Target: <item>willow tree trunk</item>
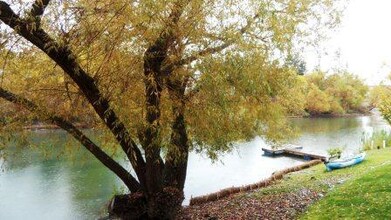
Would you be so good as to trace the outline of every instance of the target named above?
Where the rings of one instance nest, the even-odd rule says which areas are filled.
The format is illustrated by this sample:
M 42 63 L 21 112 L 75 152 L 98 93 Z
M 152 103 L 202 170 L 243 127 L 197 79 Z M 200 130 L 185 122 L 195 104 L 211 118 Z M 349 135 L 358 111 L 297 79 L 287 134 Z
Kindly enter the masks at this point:
M 168 80 L 168 88 L 170 96 L 172 103 L 172 114 L 174 118 L 171 129 L 171 145 L 166 156 L 165 170 L 164 177 L 165 175 L 164 185 L 167 187 L 174 187 L 179 189 L 183 191 L 187 172 L 187 168 L 189 148 L 189 142 L 186 128 L 185 115 L 185 109 L 186 105 L 185 98 L 185 92 L 187 80 L 185 79 L 181 80 L 177 80 Z
M 184 101 L 174 101 L 172 112 L 174 120 L 172 126 L 171 145 L 168 151 L 165 163 L 160 155 L 162 146 L 160 134 L 160 130 L 161 104 L 160 100 L 163 88 L 169 88 L 170 98 L 183 100 L 184 92 L 184 87 L 173 88 L 165 84 L 169 81 L 167 75 L 161 74 L 161 68 L 163 63 L 167 56 L 167 50 L 170 43 L 170 38 L 163 36 L 147 49 L 144 55 L 144 62 L 146 113 L 146 125 L 141 140 L 145 153 L 146 163 L 145 186 L 143 186 L 146 205 L 146 210 L 148 218 L 153 219 L 168 219 L 173 218 L 175 212 L 179 209 L 184 198 L 183 191 L 187 167 L 188 141 L 185 125 L 184 116 Z

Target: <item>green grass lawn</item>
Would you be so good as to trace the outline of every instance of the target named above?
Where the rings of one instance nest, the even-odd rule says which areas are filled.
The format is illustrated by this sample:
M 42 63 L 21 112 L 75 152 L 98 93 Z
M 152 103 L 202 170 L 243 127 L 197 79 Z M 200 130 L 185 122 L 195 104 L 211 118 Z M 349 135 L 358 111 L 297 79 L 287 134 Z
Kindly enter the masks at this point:
M 323 191 L 327 193 L 334 190 L 345 183 L 375 170 L 376 168 L 385 166 L 387 164 L 391 164 L 391 148 L 387 148 L 385 149 L 368 151 L 366 159 L 360 164 L 350 167 L 329 172 L 328 172 L 323 164 L 318 165 L 314 167 L 297 172 L 292 173 L 285 176 L 284 179 L 269 187 L 260 189 L 252 194 L 256 196 L 261 196 L 267 194 L 272 194 L 282 192 L 290 192 L 302 189 L 312 189 L 318 191 Z
M 314 204 L 310 206 L 308 211 L 301 216 L 302 219 L 391 219 L 391 148 L 368 151 L 366 159 L 361 164 L 346 168 L 327 172 L 323 164 L 301 171 L 289 174 L 284 179 L 269 187 L 260 189 L 252 193 L 245 195 L 254 198 L 268 195 L 298 191 L 306 189 L 322 193 L 324 197 Z
M 347 180 L 342 184 L 336 185 L 323 199 L 311 206 L 307 212 L 302 217 L 302 219 L 391 219 L 391 149 L 386 149 L 369 151 L 366 161 L 361 164 L 345 169 L 334 171 L 323 175 L 336 175 L 336 177 L 341 177 L 346 176 Z M 323 176 L 321 173 L 317 175 Z

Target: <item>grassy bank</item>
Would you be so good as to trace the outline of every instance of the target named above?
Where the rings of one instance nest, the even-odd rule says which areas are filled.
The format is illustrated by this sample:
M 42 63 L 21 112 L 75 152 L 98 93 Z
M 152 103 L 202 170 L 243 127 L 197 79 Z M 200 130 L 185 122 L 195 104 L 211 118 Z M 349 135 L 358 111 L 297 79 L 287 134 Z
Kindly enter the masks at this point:
M 368 171 L 358 175 L 357 178 L 350 180 L 331 192 L 323 199 L 311 207 L 301 219 L 391 219 L 391 211 L 391 163 L 387 161 L 377 167 L 369 167 Z M 389 154 L 389 148 L 387 154 Z
M 264 194 L 280 192 L 287 191 L 294 191 L 300 189 L 304 187 L 315 190 L 328 192 L 328 191 L 336 186 L 346 182 L 348 180 L 352 180 L 360 177 L 371 172 L 376 168 L 385 166 L 387 164 L 391 163 L 391 148 L 386 148 L 384 149 L 368 151 L 366 160 L 361 163 L 361 164 L 343 169 L 335 170 L 331 172 L 327 172 L 324 165 L 322 164 L 309 169 L 294 173 L 291 174 L 286 177 L 285 180 L 281 181 L 277 184 L 271 187 L 260 190 L 259 194 Z
M 330 172 L 326 172 L 323 164 L 313 167 L 309 169 L 286 175 L 284 179 L 271 186 L 245 193 L 240 193 L 218 201 L 208 203 L 201 205 L 185 208 L 181 216 L 182 219 L 206 219 L 210 218 L 227 219 L 246 219 L 250 218 L 287 219 L 297 218 L 310 219 L 321 219 L 358 218 L 364 216 L 363 218 L 383 218 L 389 214 L 391 199 L 391 181 L 388 184 L 386 179 L 391 180 L 391 151 L 390 147 L 385 149 L 368 151 L 366 160 L 360 164 L 355 166 Z M 356 205 L 362 202 L 362 206 Z M 304 213 L 307 209 L 308 213 Z

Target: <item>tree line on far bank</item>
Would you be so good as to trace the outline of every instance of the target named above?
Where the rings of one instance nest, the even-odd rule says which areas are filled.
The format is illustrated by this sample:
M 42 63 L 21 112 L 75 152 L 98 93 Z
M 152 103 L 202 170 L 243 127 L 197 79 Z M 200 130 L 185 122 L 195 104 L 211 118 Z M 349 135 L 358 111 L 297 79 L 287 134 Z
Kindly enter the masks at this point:
M 302 104 L 301 112 L 295 112 L 294 115 L 299 116 L 342 116 L 346 114 L 365 113 L 370 110 L 368 99 L 368 93 L 369 89 L 362 79 L 352 73 L 346 72 L 327 74 L 324 72 L 317 71 L 301 76 L 297 76 L 301 78 L 301 85 L 298 84 L 297 95 L 301 96 Z
M 364 114 L 369 113 L 372 109 L 377 108 L 385 119 L 391 124 L 391 85 L 390 87 L 391 76 L 386 80 L 375 86 L 368 86 L 358 76 L 348 72 L 330 73 L 326 74 L 325 72 L 317 71 L 307 74 L 297 76 L 302 79 L 298 81 L 302 82 L 297 85 L 296 90 L 297 100 L 302 100 L 301 105 L 301 111 L 291 112 L 291 115 L 296 116 L 308 116 L 312 117 L 321 116 L 342 116 L 352 114 Z
M 381 108 L 381 103 L 385 101 L 383 97 L 387 94 L 387 86 L 381 85 L 374 87 L 371 89 L 366 85 L 362 79 L 352 73 L 347 72 L 331 73 L 327 73 L 320 71 L 313 71 L 315 72 L 304 74 L 298 74 L 297 79 L 292 82 L 290 86 L 290 94 L 285 94 L 291 97 L 286 105 L 292 105 L 287 107 L 290 116 L 299 117 L 331 117 L 342 116 L 352 114 L 362 114 L 367 113 L 372 109 L 377 107 Z M 83 122 L 82 126 L 93 127 L 97 123 L 91 115 L 83 111 L 72 112 L 71 122 Z M 11 115 L 14 111 L 23 111 L 20 107 L 5 103 L 0 108 L 0 114 L 4 117 Z M 40 120 L 33 120 L 30 115 L 26 120 L 26 126 Z M 65 100 L 56 100 L 51 97 L 51 101 L 55 106 Z M 68 103 L 68 108 L 72 110 L 72 103 Z M 0 118 L 0 122 L 8 120 Z M 86 106 L 86 103 L 81 104 Z

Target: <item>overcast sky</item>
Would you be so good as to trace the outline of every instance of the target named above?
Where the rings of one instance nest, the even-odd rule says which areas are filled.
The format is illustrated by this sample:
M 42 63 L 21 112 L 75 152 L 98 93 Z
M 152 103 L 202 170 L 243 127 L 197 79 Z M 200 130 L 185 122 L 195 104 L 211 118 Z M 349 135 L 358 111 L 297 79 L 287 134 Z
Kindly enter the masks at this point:
M 331 34 L 331 39 L 322 44 L 322 52 L 308 51 L 305 56 L 308 71 L 314 68 L 320 63 L 321 69 L 326 71 L 331 70 L 335 67 L 346 67 L 351 72 L 358 75 L 365 80 L 370 85 L 378 84 L 380 81 L 384 80 L 391 71 L 391 0 L 351 0 L 344 14 L 340 28 L 336 32 Z M 320 60 L 318 54 L 322 54 Z

